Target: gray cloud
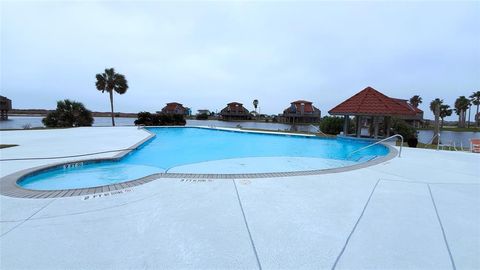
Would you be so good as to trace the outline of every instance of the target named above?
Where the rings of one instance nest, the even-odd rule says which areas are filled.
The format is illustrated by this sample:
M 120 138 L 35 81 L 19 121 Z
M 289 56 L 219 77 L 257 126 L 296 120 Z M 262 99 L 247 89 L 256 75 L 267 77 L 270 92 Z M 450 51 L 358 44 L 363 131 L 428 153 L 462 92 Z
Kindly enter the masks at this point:
M 324 113 L 340 102 L 369 85 L 393 97 L 406 98 L 419 93 L 424 99 L 423 110 L 428 111 L 428 102 L 437 97 L 444 98 L 446 102 L 452 104 L 458 95 L 468 95 L 480 88 L 480 39 L 479 2 L 194 2 L 5 2 L 1 2 L 1 92 L 12 98 L 16 108 L 53 108 L 57 99 L 71 98 L 84 102 L 90 109 L 108 111 L 108 98 L 94 88 L 94 75 L 107 67 L 113 67 L 127 76 L 131 87 L 125 95 L 115 97 L 116 110 L 134 112 L 143 110 L 156 111 L 169 101 L 179 101 L 195 109 L 220 109 L 229 101 L 243 101 L 250 108 L 253 99 L 258 98 L 263 113 L 278 113 L 294 99 L 311 99 Z

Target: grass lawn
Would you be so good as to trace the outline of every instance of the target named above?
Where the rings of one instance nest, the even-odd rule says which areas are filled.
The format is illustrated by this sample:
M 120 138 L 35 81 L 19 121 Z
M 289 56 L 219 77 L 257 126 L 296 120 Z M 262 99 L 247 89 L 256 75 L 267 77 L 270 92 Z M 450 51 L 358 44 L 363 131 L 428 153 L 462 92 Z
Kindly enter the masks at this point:
M 17 146 L 19 145 L 11 144 L 0 144 L 0 149 L 11 147 Z
M 426 144 L 419 142 L 417 146 L 417 148 L 424 149 L 437 149 L 437 145 L 430 144 Z M 443 146 L 445 147 L 440 146 L 439 150 L 453 151 L 461 151 L 460 147 L 457 147 L 457 150 L 452 146 Z M 409 147 L 407 143 L 405 141 L 403 145 L 405 147 Z M 398 140 L 396 143 L 396 146 L 400 146 L 400 142 Z
M 467 128 L 461 128 L 449 126 L 448 127 L 444 127 L 439 130 L 444 131 L 461 132 L 480 132 L 480 128 L 473 127 Z M 419 130 L 433 130 L 433 127 L 427 127 L 425 128 L 416 128 Z

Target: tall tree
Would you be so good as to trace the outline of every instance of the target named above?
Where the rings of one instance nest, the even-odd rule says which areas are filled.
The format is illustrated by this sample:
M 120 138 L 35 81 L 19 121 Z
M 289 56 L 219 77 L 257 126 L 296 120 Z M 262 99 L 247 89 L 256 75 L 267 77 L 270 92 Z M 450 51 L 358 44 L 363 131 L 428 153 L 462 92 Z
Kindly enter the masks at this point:
M 409 102 L 413 107 L 418 108 L 419 104 L 423 103 L 422 102 L 422 98 L 418 95 L 414 95 L 414 96 L 410 98 Z
M 443 100 L 437 98 L 431 102 L 430 105 L 430 109 L 434 114 L 435 119 L 434 128 L 434 134 L 432 138 L 432 144 L 438 144 L 439 142 L 440 124 L 439 125 L 440 111 L 440 106 L 442 105 L 443 101 Z
M 119 94 L 123 94 L 127 91 L 128 87 L 128 83 L 124 75 L 115 72 L 114 67 L 109 69 L 105 69 L 105 72 L 103 73 L 96 74 L 96 88 L 103 93 L 106 91 L 109 93 L 111 109 L 112 126 L 115 126 L 114 114 L 113 97 L 113 91 Z
M 435 98 L 437 99 L 432 100 L 430 104 L 430 109 L 434 114 L 435 112 L 435 108 L 436 104 L 439 104 L 440 107 L 443 103 L 444 102 L 443 99 Z
M 444 118 L 452 115 L 453 110 L 451 109 L 449 105 L 443 104 L 441 104 L 440 107 L 440 112 L 439 116 L 441 119 L 441 125 L 442 129 L 444 125 Z
M 477 92 L 473 92 L 472 96 L 471 94 L 470 97 L 471 103 L 476 106 L 476 111 L 474 119 L 475 119 L 476 123 L 476 127 L 479 127 L 480 123 L 479 107 L 480 105 L 480 91 L 475 91 Z
M 253 99 L 253 105 L 255 109 L 255 112 L 257 112 L 257 109 L 259 102 L 256 98 L 254 101 Z
M 460 97 L 456 99 L 455 104 L 455 113 L 459 116 L 458 127 L 465 127 L 466 117 L 466 112 L 468 108 L 470 105 L 470 100 L 468 99 L 464 96 L 460 96 Z

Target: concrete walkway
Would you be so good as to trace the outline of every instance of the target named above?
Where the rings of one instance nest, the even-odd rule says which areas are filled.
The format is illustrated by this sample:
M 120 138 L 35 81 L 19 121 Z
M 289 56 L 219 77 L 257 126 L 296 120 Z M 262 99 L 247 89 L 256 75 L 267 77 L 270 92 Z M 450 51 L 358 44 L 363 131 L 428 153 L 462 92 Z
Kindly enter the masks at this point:
M 375 166 L 353 171 L 325 175 L 246 180 L 198 179 L 160 179 L 130 189 L 87 196 L 49 199 L 22 199 L 0 196 L 0 269 L 333 269 L 480 269 L 480 155 L 464 153 L 405 148 L 402 157 Z M 15 143 L 21 146 L 0 150 L 1 158 L 50 154 L 75 154 L 129 147 L 147 136 L 146 132 L 132 128 L 117 128 L 88 128 L 41 131 L 14 131 L 0 132 L 1 143 Z M 45 164 L 52 161 L 0 162 L 1 176 L 26 168 Z

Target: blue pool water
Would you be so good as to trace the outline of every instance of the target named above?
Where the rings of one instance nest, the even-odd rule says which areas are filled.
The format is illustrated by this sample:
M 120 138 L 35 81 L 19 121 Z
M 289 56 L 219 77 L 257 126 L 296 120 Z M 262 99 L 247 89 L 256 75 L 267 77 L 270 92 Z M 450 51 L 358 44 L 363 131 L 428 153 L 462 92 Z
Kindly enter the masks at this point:
M 23 178 L 18 184 L 24 188 L 42 190 L 54 190 L 100 186 L 128 181 L 156 173 L 172 171 L 182 166 L 199 163 L 203 164 L 224 160 L 241 160 L 247 158 L 258 158 L 259 163 L 254 165 L 258 167 L 250 172 L 247 166 L 242 173 L 259 172 L 262 166 L 262 162 L 268 162 L 268 157 L 275 158 L 296 158 L 295 162 L 302 162 L 297 158 L 305 158 L 306 162 L 312 163 L 312 158 L 317 158 L 320 164 L 324 160 L 334 161 L 326 164 L 330 167 L 335 167 L 349 165 L 369 160 L 375 157 L 387 155 L 389 150 L 384 145 L 378 145 L 359 152 L 350 157 L 347 155 L 353 151 L 369 144 L 368 142 L 337 139 L 329 139 L 313 137 L 274 135 L 254 133 L 235 132 L 189 127 L 191 128 L 147 128 L 157 136 L 118 161 L 91 163 L 71 168 L 58 168 Z M 284 172 L 286 168 L 278 167 L 275 171 Z M 214 169 L 219 173 L 226 173 L 219 167 Z M 265 167 L 272 168 L 271 164 L 264 163 Z M 290 168 L 286 170 L 296 170 Z

